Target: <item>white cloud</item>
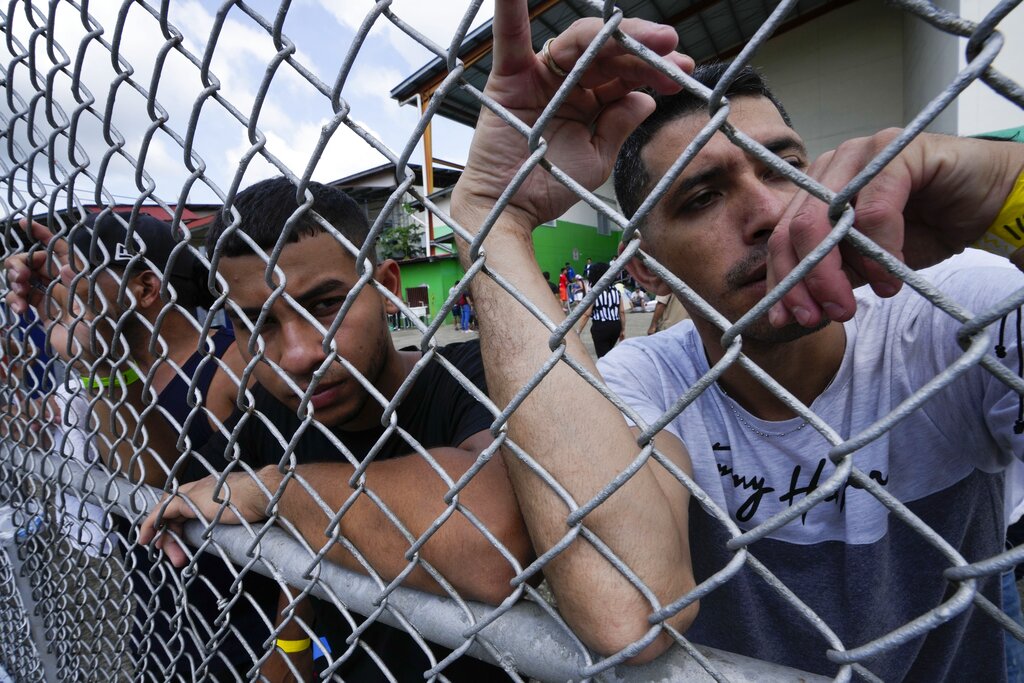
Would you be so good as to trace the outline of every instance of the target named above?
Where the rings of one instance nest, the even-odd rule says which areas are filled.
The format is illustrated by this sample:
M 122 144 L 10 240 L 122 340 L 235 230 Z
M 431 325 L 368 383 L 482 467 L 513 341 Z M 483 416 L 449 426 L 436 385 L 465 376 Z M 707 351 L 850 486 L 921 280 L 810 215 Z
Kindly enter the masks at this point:
M 382 115 L 394 122 L 409 122 L 409 130 L 415 124 L 416 116 L 413 108 L 403 108 L 390 97 L 390 88 L 401 81 L 403 76 L 398 70 L 389 66 L 377 65 L 365 65 L 357 63 L 343 88 L 342 97 L 352 105 L 358 116 L 366 109 L 373 107 Z
M 353 173 L 386 163 L 387 159 L 346 126 L 342 125 L 333 135 L 318 162 L 312 178 L 322 182 L 332 181 Z M 267 139 L 266 150 L 281 161 L 296 175 L 302 175 L 317 144 L 327 119 L 316 122 L 306 123 L 286 131 L 275 130 L 265 132 Z M 259 180 L 279 175 L 280 171 L 260 155 L 252 160 L 246 172 L 242 188 Z M 226 151 L 226 162 L 234 167 L 251 146 L 244 136 L 238 145 Z M 379 139 L 381 135 L 361 121 L 359 125 Z
M 447 49 L 461 20 L 471 5 L 465 0 L 394 0 L 390 7 L 393 14 L 433 41 L 442 49 Z M 395 49 L 396 54 L 404 59 L 409 66 L 418 68 L 434 55 L 418 44 L 386 18 L 382 16 L 375 21 L 370 35 L 384 35 Z M 336 18 L 340 24 L 353 30 L 358 28 L 375 5 L 371 2 L 320 0 L 322 6 Z M 493 16 L 493 0 L 485 0 L 474 18 L 470 30 L 480 25 Z
M 356 65 L 345 86 L 344 93 L 349 96 L 356 95 L 381 99 L 393 103 L 388 94 L 388 88 L 400 82 L 404 75 L 397 69 L 392 67 L 374 64 L 375 65 Z
M 387 93 L 428 56 L 412 56 L 414 43 L 389 24 L 367 39 L 349 77 L 343 95 L 352 108 L 350 113 L 397 152 L 405 145 L 418 117 L 413 108 L 400 108 Z M 258 125 L 268 138 L 268 150 L 301 175 L 331 112 L 330 102 L 287 65 L 281 65 L 263 102 Z M 274 50 L 269 34 L 236 8 L 231 9 L 215 47 L 210 73 L 220 81 L 219 95 L 248 117 Z M 296 59 L 332 86 L 350 38 L 350 22 L 359 23 L 371 2 L 309 0 L 293 4 L 285 32 L 300 44 Z M 209 182 L 226 190 L 249 146 L 244 127 L 213 98 L 204 100 L 194 135 L 194 152 L 204 159 Z M 160 66 L 156 97 L 169 116 L 166 126 L 183 138 L 204 87 L 198 67 L 173 49 Z M 150 89 L 164 42 L 157 20 L 140 5 L 131 5 L 118 45 L 119 55 L 132 71 L 131 79 L 141 88 Z M 330 180 L 383 163 L 385 158 L 345 127 L 336 132 L 314 174 L 318 180 Z M 144 168 L 157 182 L 157 194 L 166 201 L 176 201 L 189 172 L 183 160 L 183 150 L 162 130 L 150 144 Z M 138 158 L 146 132 L 152 125 L 146 100 L 129 82 L 116 88 L 110 123 L 125 139 L 124 152 Z M 395 0 L 394 12 L 443 44 L 447 43 L 465 9 L 465 3 Z M 170 22 L 183 33 L 183 47 L 202 60 L 215 18 L 213 12 L 197 0 L 177 0 L 170 4 Z M 119 77 L 107 48 L 91 40 L 82 61 L 81 82 L 94 95 L 97 117 L 106 114 L 111 86 Z M 80 118 L 77 142 L 85 153 L 70 153 L 63 137 L 56 137 L 55 158 L 70 172 L 69 158 L 89 159 L 89 171 L 95 174 L 108 150 L 98 118 L 88 113 Z M 86 30 L 72 6 L 59 4 L 53 35 L 74 64 Z M 103 179 L 104 190 L 127 202 L 138 195 L 133 167 L 116 156 Z M 113 41 L 120 3 L 91 3 L 90 12 L 104 29 L 103 40 Z M 67 76 L 59 75 L 53 81 L 53 103 L 70 115 L 78 106 Z M 8 76 L 26 102 L 35 96 L 26 61 L 19 63 Z M 52 65 L 43 39 L 33 44 L 38 83 L 44 83 Z M 8 29 L 13 38 L 27 46 L 32 29 L 21 12 L 13 14 Z M 40 130 L 34 140 L 44 140 L 52 134 L 41 102 L 31 122 Z M 246 175 L 245 183 L 279 172 L 258 158 Z M 192 201 L 213 203 L 216 195 L 200 181 L 189 194 Z M 329 7 L 345 26 L 311 26 L 311 16 L 323 24 L 326 16 L 316 1 Z M 448 152 L 448 140 L 435 135 L 435 154 L 456 160 L 464 154 Z M 91 204 L 94 193 L 84 177 L 75 186 L 80 201 Z M 30 150 L 28 128 L 22 122 L 13 129 L 15 142 Z M 0 101 L 0 117 L 8 121 L 12 115 Z M 25 188 L 25 172 L 14 185 Z M 47 172 L 35 180 L 50 183 Z M 313 55 L 325 62 L 316 66 Z M 420 153 L 411 161 L 421 163 Z

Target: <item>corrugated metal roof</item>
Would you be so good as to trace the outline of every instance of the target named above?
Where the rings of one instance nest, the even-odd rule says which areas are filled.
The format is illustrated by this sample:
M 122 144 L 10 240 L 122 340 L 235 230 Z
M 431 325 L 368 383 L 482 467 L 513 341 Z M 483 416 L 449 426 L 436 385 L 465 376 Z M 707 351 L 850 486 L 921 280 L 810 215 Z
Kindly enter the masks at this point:
M 636 17 L 673 25 L 680 36 L 680 50 L 690 55 L 699 62 L 727 58 L 734 55 L 759 28 L 779 3 L 773 0 L 622 0 L 617 3 L 627 17 Z M 595 14 L 589 6 L 574 0 L 532 0 L 529 5 L 534 16 L 532 23 L 534 48 L 538 50 L 548 38 L 556 36 L 577 19 Z M 476 88 L 482 91 L 491 67 L 491 23 L 487 22 L 467 36 L 458 56 L 469 65 L 463 79 Z M 402 103 L 419 93 L 430 95 L 448 73 L 446 65 L 440 58 L 435 58 L 391 91 L 391 97 Z M 439 115 L 471 126 L 475 124 L 480 109 L 477 101 L 463 90 L 456 88 L 440 107 Z M 853 0 L 800 0 L 777 34 L 845 4 Z

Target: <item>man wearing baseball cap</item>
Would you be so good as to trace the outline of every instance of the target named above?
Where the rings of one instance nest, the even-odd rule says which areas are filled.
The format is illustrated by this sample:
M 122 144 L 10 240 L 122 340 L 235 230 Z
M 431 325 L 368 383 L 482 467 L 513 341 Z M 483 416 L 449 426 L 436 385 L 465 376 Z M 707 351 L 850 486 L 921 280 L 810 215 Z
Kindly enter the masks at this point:
M 170 225 L 148 214 L 138 213 L 132 223 L 130 212 L 104 212 L 87 214 L 80 225 L 72 227 L 69 236 L 71 243 L 93 268 L 112 267 L 135 277 L 145 272 L 164 274 L 174 289 L 177 305 L 193 313 L 198 308 L 210 308 L 215 298 L 206 285 L 208 269 L 188 247 L 187 240 L 176 241 Z
M 207 287 L 208 269 L 183 240 L 176 239 L 172 226 L 144 213 L 101 211 L 87 216 L 56 236 L 37 222 L 29 226 L 31 237 L 52 248 L 54 259 L 48 264 L 45 251 L 20 254 L 6 260 L 10 292 L 6 300 L 17 313 L 32 305 L 48 329 L 51 346 L 79 376 L 81 385 L 58 394 L 66 424 L 89 433 L 97 425 L 101 431 L 92 445 L 108 466 L 162 488 L 177 463 L 158 454 L 177 454 L 177 434 L 184 433 L 187 445 L 175 474 L 182 483 L 196 480 L 225 465 L 190 457 L 214 434 L 213 419 L 220 423 L 230 415 L 238 388 L 221 364 L 238 377 L 244 367 L 230 329 L 214 329 L 206 336 L 196 317 L 198 308 L 209 308 L 215 299 Z M 132 601 L 143 609 L 134 625 L 132 645 L 146 651 L 139 668 L 161 676 L 174 659 L 173 670 L 187 679 L 199 674 L 206 649 L 203 641 L 218 629 L 219 603 L 230 595 L 234 574 L 217 555 L 201 554 L 196 569 L 203 579 L 186 585 L 187 620 L 204 622 L 207 630 L 176 629 L 170 618 L 180 597 L 165 565 L 152 565 L 146 548 L 132 544 L 125 549 L 137 568 L 135 576 L 149 576 L 149 581 L 133 580 Z M 242 676 L 253 664 L 247 648 L 259 648 L 269 632 L 249 600 L 239 600 L 230 617 L 234 626 L 217 645 L 217 656 L 204 665 L 214 678 Z M 139 416 L 154 403 L 154 396 L 142 390 L 148 377 L 159 409 L 144 421 L 151 450 L 139 452 L 142 465 L 132 464 L 138 447 L 132 440 Z M 255 575 L 244 588 L 273 602 L 277 586 L 255 584 L 269 581 Z M 180 632 L 182 656 L 148 643 L 169 641 Z M 130 538 L 132 523 L 118 518 L 115 527 L 122 539 Z M 76 454 L 87 461 L 97 460 L 94 454 Z M 124 410 L 115 408 L 123 402 L 133 409 Z M 108 400 L 92 400 L 99 394 Z

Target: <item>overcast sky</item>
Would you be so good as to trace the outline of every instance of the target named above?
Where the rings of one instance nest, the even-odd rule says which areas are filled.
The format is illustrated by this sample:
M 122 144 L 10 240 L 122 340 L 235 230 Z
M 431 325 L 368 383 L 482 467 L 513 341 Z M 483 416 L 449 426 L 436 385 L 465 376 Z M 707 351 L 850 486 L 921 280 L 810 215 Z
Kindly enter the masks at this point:
M 14 118 L 12 144 L 19 146 L 14 155 L 3 150 L 4 173 L 10 173 L 12 160 L 34 157 L 33 195 L 46 198 L 77 166 L 100 178 L 103 188 L 118 202 L 132 202 L 152 182 L 155 195 L 169 204 L 178 202 L 190 173 L 180 144 L 152 120 L 166 115 L 166 126 L 185 139 L 203 84 L 199 68 L 175 50 L 169 51 L 161 69 L 155 68 L 165 43 L 158 21 L 142 6 L 130 4 L 117 50 L 123 62 L 115 68 L 109 49 L 91 40 L 82 59 L 82 88 L 75 94 L 71 79 L 54 68 L 65 60 L 58 50 L 48 54 L 44 18 L 36 17 L 37 35 L 22 9 L 8 19 L 13 37 L 33 60 L 22 60 L 7 73 L 21 102 L 0 104 L 5 126 Z M 351 108 L 350 118 L 399 155 L 419 119 L 415 106 L 400 106 L 388 96 L 390 90 L 430 60 L 433 55 L 381 16 L 360 50 L 341 95 Z M 258 116 L 258 128 L 266 137 L 265 150 L 297 174 L 302 174 L 333 112 L 330 102 L 288 64 L 280 64 Z M 295 44 L 295 59 L 332 89 L 359 26 L 375 5 L 368 0 L 293 0 L 284 23 L 284 34 Z M 261 84 L 276 52 L 270 34 L 235 6 L 228 13 L 210 61 L 210 75 L 220 84 L 215 92 L 248 119 Z M 194 148 L 210 184 L 226 192 L 241 161 L 252 149 L 246 128 L 220 103 L 211 98 L 202 105 L 195 127 Z M 470 2 L 466 0 L 393 0 L 391 11 L 446 48 Z M 386 158 L 343 125 L 332 136 L 312 176 L 326 181 L 384 163 Z M 170 23 L 182 33 L 182 45 L 201 62 L 206 55 L 220 3 L 213 0 L 170 0 Z M 72 71 L 89 28 L 70 5 L 60 5 L 55 16 L 53 36 L 64 49 Z M 464 162 L 472 130 L 438 119 L 434 129 L 434 157 Z M 88 4 L 94 20 L 104 29 L 101 38 L 109 43 L 116 38 L 120 3 L 108 0 Z M 21 209 L 29 199 L 27 167 L 17 172 L 13 201 L 4 188 L 5 212 Z M 242 186 L 279 172 L 258 154 L 247 167 Z M 200 179 L 188 191 L 189 202 L 217 202 L 216 193 Z M 93 203 L 94 181 L 79 173 L 74 192 L 82 203 Z M 272 24 L 278 11 L 278 2 L 254 0 L 249 5 Z M 52 178 L 45 163 L 45 150 L 50 140 L 60 168 Z M 492 1 L 485 1 L 473 23 L 474 28 L 493 16 Z M 49 112 L 37 92 L 46 89 L 49 74 L 55 105 Z M 148 178 L 140 176 L 122 154 L 143 162 Z M 33 128 L 13 113 L 31 107 Z M 151 110 L 143 93 L 153 88 L 159 105 Z M 113 130 L 105 131 L 100 120 L 109 107 Z M 418 146 L 411 161 L 422 163 L 422 148 Z M 121 80 L 115 96 L 110 104 L 111 84 Z M 37 80 L 33 84 L 28 65 L 34 61 Z M 70 146 L 68 136 L 73 129 L 76 145 Z

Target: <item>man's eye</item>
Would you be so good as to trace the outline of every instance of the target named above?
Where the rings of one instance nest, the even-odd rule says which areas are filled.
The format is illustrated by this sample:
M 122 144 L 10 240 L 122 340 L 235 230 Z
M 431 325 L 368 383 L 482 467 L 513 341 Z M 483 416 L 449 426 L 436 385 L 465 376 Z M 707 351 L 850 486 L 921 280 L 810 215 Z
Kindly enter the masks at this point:
M 258 333 L 264 329 L 276 325 L 276 320 L 273 316 L 269 315 L 260 323 L 260 311 L 253 311 L 253 312 L 233 315 L 231 317 L 232 324 L 236 331 L 243 331 L 248 334 L 252 328 L 259 325 L 259 329 L 254 331 Z
M 683 207 L 683 211 L 692 211 L 704 209 L 711 205 L 719 196 L 719 192 L 709 191 L 703 191 L 698 194 L 685 203 Z
M 788 164 L 794 168 L 803 170 L 807 165 L 807 163 L 805 159 L 799 156 L 794 155 L 792 156 L 783 157 L 783 161 L 784 161 Z
M 337 298 L 331 298 L 318 301 L 311 305 L 309 310 L 314 316 L 321 317 L 335 314 L 345 300 L 342 296 Z
M 802 171 L 806 166 L 806 162 L 802 157 L 796 156 L 782 157 L 782 160 L 794 168 Z M 764 180 L 771 180 L 777 178 L 787 178 L 773 167 L 768 167 L 762 176 Z
M 791 166 L 796 169 L 801 170 L 805 170 L 807 167 L 807 161 L 802 157 L 793 155 L 795 156 L 784 157 L 784 160 Z
M 271 332 L 276 328 L 276 320 L 269 317 L 257 325 L 258 317 L 252 320 L 253 325 L 255 328 L 253 332 L 260 335 L 266 335 Z

